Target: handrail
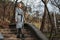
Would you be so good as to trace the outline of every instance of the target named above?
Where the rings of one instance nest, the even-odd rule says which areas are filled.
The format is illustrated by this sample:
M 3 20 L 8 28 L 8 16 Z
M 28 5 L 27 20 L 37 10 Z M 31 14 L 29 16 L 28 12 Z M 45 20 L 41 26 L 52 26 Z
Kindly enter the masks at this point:
M 25 26 L 32 29 L 33 32 L 34 30 L 34 32 L 39 39 L 40 40 L 48 40 L 48 38 L 39 30 L 33 25 L 31 24 L 25 23 Z

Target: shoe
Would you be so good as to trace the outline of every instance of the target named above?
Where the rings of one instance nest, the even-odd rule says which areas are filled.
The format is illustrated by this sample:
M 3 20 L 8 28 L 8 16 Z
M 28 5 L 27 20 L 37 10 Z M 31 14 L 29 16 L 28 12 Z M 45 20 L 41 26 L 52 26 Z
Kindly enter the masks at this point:
M 20 35 L 17 35 L 17 38 L 20 38 Z
M 20 34 L 20 38 L 25 38 L 24 34 Z
M 20 38 L 20 36 L 17 36 L 17 38 Z
M 24 40 L 25 40 L 25 37 L 23 33 L 21 39 Z
M 25 38 L 22 38 L 22 40 L 25 40 Z
M 22 34 L 22 38 L 25 38 L 24 34 Z
M 20 34 L 20 38 L 22 38 L 22 34 Z

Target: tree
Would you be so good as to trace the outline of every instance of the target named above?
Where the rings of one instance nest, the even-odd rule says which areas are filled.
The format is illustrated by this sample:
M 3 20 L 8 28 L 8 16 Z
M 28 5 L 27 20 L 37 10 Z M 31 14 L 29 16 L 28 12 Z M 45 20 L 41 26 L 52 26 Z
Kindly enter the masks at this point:
M 1 3 L 2 0 L 0 0 Z
M 59 12 L 60 10 L 60 0 L 50 0 L 53 5 L 59 8 Z
M 41 28 L 40 30 L 43 32 L 44 25 L 45 19 L 46 14 L 48 15 L 51 26 L 51 31 L 50 35 L 49 40 L 52 40 L 52 36 L 53 28 L 55 27 L 54 22 L 53 22 L 49 11 L 47 5 L 46 0 L 45 1 L 43 0 L 41 1 L 44 3 L 45 7 L 45 9 L 42 21 Z M 47 9 L 47 13 L 46 12 Z

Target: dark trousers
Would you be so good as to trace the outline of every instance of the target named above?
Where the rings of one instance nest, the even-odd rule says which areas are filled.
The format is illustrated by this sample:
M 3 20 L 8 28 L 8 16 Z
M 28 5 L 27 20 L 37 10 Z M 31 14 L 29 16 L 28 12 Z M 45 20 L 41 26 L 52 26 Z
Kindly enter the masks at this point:
M 17 38 L 20 38 L 20 34 L 22 34 L 21 28 L 17 28 Z
M 24 38 L 24 34 L 23 34 L 21 29 L 23 28 L 18 28 L 17 31 L 17 38 Z

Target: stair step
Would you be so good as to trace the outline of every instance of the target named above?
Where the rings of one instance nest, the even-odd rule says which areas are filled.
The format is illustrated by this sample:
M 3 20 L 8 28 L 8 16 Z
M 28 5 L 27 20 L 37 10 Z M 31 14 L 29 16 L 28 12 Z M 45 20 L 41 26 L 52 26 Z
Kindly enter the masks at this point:
M 60 20 L 57 21 L 60 23 Z
M 3 35 L 4 36 L 4 40 L 22 40 L 15 37 L 17 36 L 16 33 L 17 35 L 17 31 L 16 28 L 12 29 L 8 29 L 4 28 L 6 29 L 0 29 L 0 31 Z M 36 38 L 34 34 L 33 36 L 33 32 L 32 34 L 30 30 L 26 28 L 27 29 L 22 29 L 22 32 L 26 38 L 24 39 L 27 40 L 37 40 L 37 38 Z M 15 32 L 16 34 L 14 34 Z
M 25 38 L 25 40 L 36 40 L 38 39 L 32 38 Z
M 22 39 L 16 38 L 4 38 L 4 40 L 20 40 Z
M 60 37 L 57 36 L 53 36 L 53 40 L 60 40 Z
M 3 33 L 4 37 L 10 38 L 8 37 L 12 37 L 16 38 L 16 35 L 12 34 L 4 34 Z

